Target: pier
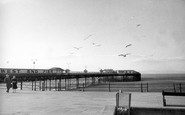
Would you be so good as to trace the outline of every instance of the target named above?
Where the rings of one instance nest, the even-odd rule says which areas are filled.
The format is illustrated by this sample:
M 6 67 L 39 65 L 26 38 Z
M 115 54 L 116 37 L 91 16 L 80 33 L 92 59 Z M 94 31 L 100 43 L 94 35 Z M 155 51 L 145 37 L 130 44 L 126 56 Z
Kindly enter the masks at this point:
M 9 77 L 15 76 L 21 84 L 21 90 L 23 82 L 32 82 L 32 90 L 37 90 L 37 85 L 39 88 L 39 90 L 45 90 L 49 89 L 49 90 L 53 89 L 58 90 L 68 90 L 82 88 L 82 91 L 84 87 L 92 85 L 99 84 L 103 82 L 106 83 L 112 82 L 135 81 L 140 81 L 141 79 L 141 75 L 140 73 L 133 70 L 121 70 L 113 71 L 115 70 L 110 70 L 104 69 L 106 70 L 100 70 L 100 72 L 89 72 L 86 70 L 79 72 L 81 71 L 74 71 L 64 70 L 60 68 L 44 69 L 14 69 L 0 68 L 0 81 L 3 82 L 3 80 L 6 74 L 8 74 L 11 76 Z

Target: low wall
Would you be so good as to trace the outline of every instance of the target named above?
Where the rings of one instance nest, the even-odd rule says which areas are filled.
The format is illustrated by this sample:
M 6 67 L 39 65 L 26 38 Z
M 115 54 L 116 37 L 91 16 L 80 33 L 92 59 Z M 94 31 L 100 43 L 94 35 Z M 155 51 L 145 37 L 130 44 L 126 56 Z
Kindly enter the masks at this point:
M 131 112 L 130 110 L 131 114 L 132 115 L 185 115 L 185 108 L 147 108 L 135 107 L 131 107 Z

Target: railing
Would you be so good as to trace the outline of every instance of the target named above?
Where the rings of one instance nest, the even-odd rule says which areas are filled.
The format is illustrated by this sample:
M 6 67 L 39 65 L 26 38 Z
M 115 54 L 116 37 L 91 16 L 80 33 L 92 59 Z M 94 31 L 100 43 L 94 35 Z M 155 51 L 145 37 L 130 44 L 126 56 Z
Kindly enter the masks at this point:
M 47 90 L 52 91 L 50 90 L 61 91 L 73 90 L 82 91 L 101 91 L 112 92 L 116 92 L 119 90 L 121 90 L 125 92 L 162 92 L 162 90 L 174 92 L 185 92 L 185 84 L 183 81 L 182 83 L 178 82 L 173 83 L 173 82 L 168 83 L 164 82 L 157 82 L 153 83 L 149 82 L 150 83 L 140 81 L 136 82 L 109 82 L 109 79 L 89 78 L 79 78 L 79 80 L 75 79 L 59 79 L 55 78 L 51 79 L 39 79 L 35 78 L 28 82 L 26 82 L 21 79 L 18 83 L 18 88 L 23 89 L 30 89 L 35 91 L 40 90 L 44 91 Z
M 99 84 L 91 85 L 87 87 L 81 87 L 79 88 L 84 90 L 82 91 L 104 91 L 113 92 L 117 92 L 119 90 L 130 92 L 147 92 L 149 91 L 149 87 L 148 83 L 122 83 L 124 82 L 119 83 L 115 82 L 117 83 L 113 82 L 109 82 L 107 83 L 103 83 Z

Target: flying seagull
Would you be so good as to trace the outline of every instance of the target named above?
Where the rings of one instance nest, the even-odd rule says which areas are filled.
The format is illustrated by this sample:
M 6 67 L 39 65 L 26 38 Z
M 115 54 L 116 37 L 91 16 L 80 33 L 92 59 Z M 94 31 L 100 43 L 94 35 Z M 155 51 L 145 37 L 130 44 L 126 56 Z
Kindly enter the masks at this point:
M 85 38 L 83 39 L 85 40 L 89 39 L 92 35 L 90 35 Z
M 138 24 L 137 27 L 141 26 L 141 24 Z
M 75 48 L 77 50 L 81 49 L 83 47 L 72 47 Z
M 124 47 L 126 48 L 132 45 L 133 44 L 129 44 Z
M 97 46 L 98 47 L 102 45 L 100 44 L 92 43 L 92 45 Z
M 125 56 L 130 55 L 130 53 L 126 53 L 128 54 L 121 54 L 117 55 L 120 56 L 127 57 Z

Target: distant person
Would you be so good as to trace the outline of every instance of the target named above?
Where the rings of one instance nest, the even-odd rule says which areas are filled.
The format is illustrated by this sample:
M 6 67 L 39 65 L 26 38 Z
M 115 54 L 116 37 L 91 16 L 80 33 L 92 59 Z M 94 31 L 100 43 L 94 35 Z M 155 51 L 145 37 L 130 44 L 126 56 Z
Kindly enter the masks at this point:
M 17 80 L 15 76 L 13 76 L 12 81 L 13 94 L 14 93 L 16 93 L 17 85 Z
M 12 87 L 10 78 L 8 74 L 7 73 L 5 78 L 4 79 L 5 84 L 6 82 L 7 91 L 5 92 L 9 93 L 9 89 Z

